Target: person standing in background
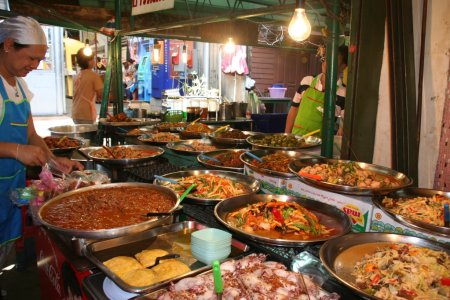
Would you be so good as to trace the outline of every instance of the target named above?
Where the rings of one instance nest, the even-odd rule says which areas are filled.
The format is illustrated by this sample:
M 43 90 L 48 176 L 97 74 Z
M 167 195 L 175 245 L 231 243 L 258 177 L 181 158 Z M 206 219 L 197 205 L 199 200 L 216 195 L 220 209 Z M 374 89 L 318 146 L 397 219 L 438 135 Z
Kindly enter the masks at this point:
M 311 76 L 307 76 L 303 78 L 298 89 L 293 98 L 286 122 L 285 133 L 290 133 L 303 135 L 318 129 L 322 129 L 323 107 L 325 93 L 326 61 L 322 56 L 322 72 L 315 77 Z M 338 48 L 338 65 L 339 79 L 337 84 L 336 107 L 336 114 L 339 115 L 344 108 L 346 89 L 342 84 L 342 73 L 347 65 L 348 48 L 344 44 Z M 316 136 L 321 136 L 321 133 L 317 133 Z
M 81 48 L 77 53 L 76 57 L 77 59 L 77 64 L 80 66 L 81 70 L 74 80 L 74 91 L 72 111 L 72 118 L 75 124 L 92 124 L 96 122 L 97 114 L 95 103 L 97 98 L 101 98 L 103 90 L 103 83 L 99 75 L 92 70 L 95 64 L 95 57 L 92 53 L 89 57 L 83 53 L 84 48 Z
M 31 18 L 19 16 L 7 19 L 0 23 L 0 111 L 4 112 L 0 116 L 0 271 L 4 266 L 8 253 L 13 249 L 14 241 L 22 235 L 21 209 L 13 204 L 9 197 L 10 192 L 16 189 L 25 187 L 26 173 L 26 166 L 42 166 L 51 161 L 67 173 L 73 168 L 84 169 L 80 163 L 61 157 L 55 157 L 41 137 L 36 133 L 31 112 L 30 101 L 34 96 L 23 79 L 28 73 L 37 68 L 39 64 L 45 57 L 47 46 L 46 36 L 39 23 Z

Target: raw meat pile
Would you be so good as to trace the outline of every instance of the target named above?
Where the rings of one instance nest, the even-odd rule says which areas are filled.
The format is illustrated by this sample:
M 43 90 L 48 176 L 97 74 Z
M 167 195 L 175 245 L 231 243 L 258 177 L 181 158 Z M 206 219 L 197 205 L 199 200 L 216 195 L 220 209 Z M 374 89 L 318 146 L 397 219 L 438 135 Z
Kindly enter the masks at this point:
M 221 298 L 225 300 L 232 299 L 248 300 L 259 299 L 257 300 L 289 299 L 334 300 L 340 298 L 336 293 L 330 294 L 316 285 L 306 276 L 304 276 L 305 285 L 303 284 L 302 275 L 298 273 L 288 271 L 284 265 L 273 261 L 266 261 L 266 255 L 260 254 L 252 254 L 239 260 L 232 260 L 222 263 L 220 267 L 222 275 L 224 290 Z M 217 295 L 214 290 L 214 284 L 212 273 L 208 273 L 197 276 L 183 279 L 176 283 L 171 285 L 166 292 L 159 296 L 158 300 L 164 300 L 175 299 L 179 300 L 188 299 L 217 299 Z

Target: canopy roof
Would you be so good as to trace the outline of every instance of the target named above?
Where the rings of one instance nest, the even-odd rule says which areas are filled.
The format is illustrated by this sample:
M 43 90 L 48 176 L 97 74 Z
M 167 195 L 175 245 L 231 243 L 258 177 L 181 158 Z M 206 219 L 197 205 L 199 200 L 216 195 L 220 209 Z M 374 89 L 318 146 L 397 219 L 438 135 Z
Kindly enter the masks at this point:
M 19 0 L 9 0 L 11 13 L 32 16 L 42 23 L 84 30 L 98 31 L 111 17 L 115 16 L 115 8 L 120 6 L 121 14 L 121 35 L 135 35 L 166 38 L 173 38 L 206 42 L 223 43 L 228 37 L 232 36 L 236 43 L 244 45 L 272 46 L 294 48 L 308 48 L 309 43 L 295 43 L 288 37 L 287 28 L 296 5 L 296 0 L 175 0 L 175 8 L 131 17 L 131 0 L 43 0 L 39 1 Z M 338 16 L 330 15 L 329 0 L 307 0 L 305 6 L 307 14 L 312 26 L 312 34 L 308 41 L 314 43 L 320 43 L 323 39 L 321 30 L 326 26 L 327 16 L 339 18 L 342 32 L 348 32 L 350 19 L 350 0 L 339 0 L 341 12 Z M 1 11 L 3 15 L 9 15 L 7 11 Z

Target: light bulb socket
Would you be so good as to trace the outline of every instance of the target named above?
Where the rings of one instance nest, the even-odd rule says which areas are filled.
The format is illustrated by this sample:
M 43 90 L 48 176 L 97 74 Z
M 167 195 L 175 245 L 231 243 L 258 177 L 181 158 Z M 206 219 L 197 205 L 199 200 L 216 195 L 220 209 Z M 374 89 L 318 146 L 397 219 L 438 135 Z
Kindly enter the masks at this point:
M 303 0 L 297 0 L 296 3 L 296 8 L 301 8 L 305 9 L 305 2 L 307 1 Z

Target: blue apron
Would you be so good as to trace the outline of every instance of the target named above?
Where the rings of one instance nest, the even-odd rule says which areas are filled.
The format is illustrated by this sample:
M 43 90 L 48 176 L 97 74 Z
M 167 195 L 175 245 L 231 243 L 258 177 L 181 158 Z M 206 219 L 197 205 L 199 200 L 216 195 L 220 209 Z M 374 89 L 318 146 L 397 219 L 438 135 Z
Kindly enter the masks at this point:
M 20 237 L 22 232 L 21 210 L 10 201 L 9 197 L 9 192 L 16 188 L 25 186 L 26 172 L 25 166 L 17 160 L 12 158 L 0 158 L 0 245 L 16 239 Z M 18 81 L 17 82 L 24 100 L 17 104 L 8 98 L 2 78 L 0 78 L 0 94 L 3 100 L 3 109 L 0 113 L 0 141 L 23 144 L 27 144 L 28 140 L 27 133 L 28 123 L 28 119 L 30 115 L 30 105 L 22 88 Z

